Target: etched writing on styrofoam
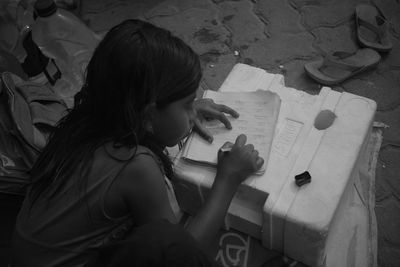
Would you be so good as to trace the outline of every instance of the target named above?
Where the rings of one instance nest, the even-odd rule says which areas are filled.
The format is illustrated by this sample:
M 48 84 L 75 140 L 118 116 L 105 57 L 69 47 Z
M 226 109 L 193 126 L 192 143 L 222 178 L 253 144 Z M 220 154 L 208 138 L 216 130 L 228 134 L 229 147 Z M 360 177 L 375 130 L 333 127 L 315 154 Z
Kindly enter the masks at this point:
M 279 156 L 283 157 L 287 157 L 295 143 L 298 136 L 303 126 L 303 124 L 304 123 L 287 118 L 286 118 L 284 122 L 284 124 L 281 130 L 276 138 L 273 143 L 273 151 L 277 153 Z
M 247 267 L 248 258 L 250 247 L 250 237 L 248 236 L 245 238 L 237 233 L 229 232 L 224 234 L 220 237 L 219 244 L 219 249 L 217 254 L 215 260 L 221 263 L 225 267 L 234 266 Z

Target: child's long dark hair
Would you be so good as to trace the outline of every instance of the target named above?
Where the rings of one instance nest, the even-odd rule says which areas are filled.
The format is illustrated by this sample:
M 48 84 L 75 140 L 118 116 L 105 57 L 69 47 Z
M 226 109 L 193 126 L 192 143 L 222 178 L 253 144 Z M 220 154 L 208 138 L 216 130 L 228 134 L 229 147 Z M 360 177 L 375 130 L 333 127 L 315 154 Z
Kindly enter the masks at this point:
M 32 183 L 30 195 L 34 201 L 52 185 L 47 197 L 52 198 L 60 191 L 66 180 L 75 177 L 77 183 L 85 187 L 86 177 L 89 170 L 94 151 L 105 142 L 112 142 L 116 145 L 134 148 L 138 145 L 143 145 L 149 148 L 162 160 L 167 176 L 172 177 L 172 170 L 171 163 L 163 150 L 144 129 L 144 109 L 150 103 L 156 103 L 157 107 L 161 109 L 172 102 L 183 98 L 193 93 L 197 90 L 201 77 L 201 71 L 199 59 L 192 49 L 181 40 L 173 36 L 170 32 L 143 21 L 137 20 L 127 20 L 111 29 L 97 47 L 88 65 L 86 73 L 86 82 L 81 91 L 75 98 L 75 106 L 61 121 L 32 169 Z

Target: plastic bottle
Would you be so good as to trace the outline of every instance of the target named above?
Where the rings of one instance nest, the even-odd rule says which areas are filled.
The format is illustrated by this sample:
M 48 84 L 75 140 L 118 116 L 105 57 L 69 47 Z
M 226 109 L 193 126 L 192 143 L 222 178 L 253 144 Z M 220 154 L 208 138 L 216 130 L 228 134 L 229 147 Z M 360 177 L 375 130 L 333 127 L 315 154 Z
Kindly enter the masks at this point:
M 34 23 L 33 6 L 34 0 L 11 0 L 1 3 L 0 20 L 0 72 L 9 71 L 17 75 L 24 80 L 28 79 L 37 83 L 44 84 L 49 83 L 53 86 L 61 76 L 60 72 L 54 61 L 45 56 L 40 50 L 37 45 L 33 42 L 30 27 Z
M 54 87 L 55 91 L 68 102 L 73 100 L 73 96 L 80 90 L 83 84 L 83 76 L 88 62 L 92 54 L 100 39 L 94 32 L 72 13 L 57 7 L 53 0 L 37 0 L 34 6 L 35 11 L 38 16 L 32 26 L 32 36 L 33 40 L 38 46 L 44 55 L 55 60 L 56 65 L 60 68 L 62 78 L 65 82 L 63 86 L 56 84 Z

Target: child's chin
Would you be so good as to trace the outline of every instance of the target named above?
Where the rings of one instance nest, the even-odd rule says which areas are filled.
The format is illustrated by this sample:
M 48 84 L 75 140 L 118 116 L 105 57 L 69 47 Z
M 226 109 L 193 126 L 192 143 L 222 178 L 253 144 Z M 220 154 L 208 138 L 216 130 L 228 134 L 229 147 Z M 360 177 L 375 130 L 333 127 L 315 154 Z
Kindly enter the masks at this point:
M 166 145 L 166 147 L 172 148 L 170 147 L 175 147 L 177 144 L 173 145 Z
M 179 140 L 172 142 L 171 142 L 167 144 L 166 143 L 166 147 L 173 147 L 179 144 L 179 142 L 183 139 L 179 139 Z
M 176 140 L 169 142 L 166 144 L 164 145 L 167 147 L 173 147 L 177 145 L 182 141 L 183 141 L 190 135 L 191 131 L 188 131 L 188 132 L 184 134 L 184 135 L 179 138 L 176 139 Z
M 177 139 L 177 140 L 170 142 L 164 146 L 168 147 L 173 147 L 177 145 L 182 141 L 183 141 L 186 136 L 185 137 Z

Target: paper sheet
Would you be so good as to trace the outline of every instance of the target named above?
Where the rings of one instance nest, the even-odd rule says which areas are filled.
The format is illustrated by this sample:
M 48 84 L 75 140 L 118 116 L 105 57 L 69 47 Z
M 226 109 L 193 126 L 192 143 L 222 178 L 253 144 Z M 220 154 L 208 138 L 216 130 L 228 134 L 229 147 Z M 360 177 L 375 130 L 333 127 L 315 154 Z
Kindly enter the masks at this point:
M 238 135 L 244 133 L 247 137 L 247 143 L 251 143 L 259 151 L 259 155 L 264 158 L 264 165 L 258 173 L 264 172 L 267 163 L 280 106 L 280 99 L 278 95 L 269 91 L 260 90 L 253 92 L 217 92 L 209 90 L 205 92 L 204 97 L 213 99 L 215 103 L 227 105 L 235 110 L 240 114 L 239 118 L 234 118 L 228 115 L 230 121 L 233 129 L 228 129 L 220 122 L 216 120 L 205 122 L 207 129 L 212 133 L 214 140 L 212 145 L 195 133 L 190 136 L 184 152 L 183 157 L 188 160 L 200 163 L 215 165 L 217 164 L 217 154 L 220 147 L 227 141 L 234 143 Z

